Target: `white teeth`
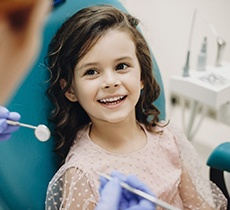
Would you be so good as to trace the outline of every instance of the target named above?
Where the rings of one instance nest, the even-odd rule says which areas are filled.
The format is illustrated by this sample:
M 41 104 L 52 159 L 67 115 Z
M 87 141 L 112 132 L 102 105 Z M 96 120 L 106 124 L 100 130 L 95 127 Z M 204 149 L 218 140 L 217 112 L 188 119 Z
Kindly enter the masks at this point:
M 120 100 L 125 97 L 123 96 L 118 96 L 120 97 L 116 97 L 104 99 L 100 100 L 100 102 L 106 103 L 107 102 L 111 102 L 109 103 Z

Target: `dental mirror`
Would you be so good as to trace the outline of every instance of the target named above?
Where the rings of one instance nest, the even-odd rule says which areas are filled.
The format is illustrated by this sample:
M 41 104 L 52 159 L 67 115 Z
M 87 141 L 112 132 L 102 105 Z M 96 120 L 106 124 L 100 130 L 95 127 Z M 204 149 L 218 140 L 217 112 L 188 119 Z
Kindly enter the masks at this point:
M 7 120 L 7 124 L 16 126 L 20 126 L 29 128 L 34 129 L 34 133 L 36 137 L 39 141 L 44 142 L 48 140 L 50 138 L 51 134 L 51 133 L 48 127 L 42 124 L 37 125 L 39 126 L 34 126 L 27 124 L 22 123 L 13 121 L 11 120 Z

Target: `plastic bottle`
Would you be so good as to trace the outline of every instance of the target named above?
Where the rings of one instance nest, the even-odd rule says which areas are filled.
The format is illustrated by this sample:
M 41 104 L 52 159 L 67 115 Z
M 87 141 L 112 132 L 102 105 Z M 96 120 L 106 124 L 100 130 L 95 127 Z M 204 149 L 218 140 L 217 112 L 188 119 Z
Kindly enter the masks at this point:
M 207 53 L 207 37 L 204 37 L 204 39 L 202 45 L 201 50 L 198 56 L 197 70 L 199 71 L 203 71 L 206 70 Z

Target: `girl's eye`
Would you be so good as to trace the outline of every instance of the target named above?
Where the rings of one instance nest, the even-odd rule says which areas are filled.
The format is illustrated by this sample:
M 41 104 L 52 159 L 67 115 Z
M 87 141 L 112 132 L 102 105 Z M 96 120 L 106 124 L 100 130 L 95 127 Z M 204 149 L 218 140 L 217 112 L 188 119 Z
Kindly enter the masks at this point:
M 85 74 L 86 75 L 93 75 L 97 74 L 97 71 L 92 69 L 90 69 L 86 71 Z
M 118 64 L 116 67 L 116 70 L 123 70 L 127 68 L 129 66 L 127 64 L 121 63 L 122 64 Z

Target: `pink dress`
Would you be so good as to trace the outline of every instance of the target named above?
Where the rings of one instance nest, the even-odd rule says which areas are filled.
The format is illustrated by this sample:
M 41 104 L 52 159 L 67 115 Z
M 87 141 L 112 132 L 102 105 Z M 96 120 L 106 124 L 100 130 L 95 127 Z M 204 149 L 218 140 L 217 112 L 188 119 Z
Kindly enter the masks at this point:
M 109 174 L 115 169 L 125 174 L 134 174 L 148 186 L 157 197 L 180 209 L 189 209 L 193 210 L 198 209 L 226 209 L 226 199 L 218 188 L 208 180 L 204 180 L 201 174 L 201 168 L 197 154 L 192 145 L 180 131 L 170 125 L 162 128 L 158 127 L 154 128 L 153 132 L 147 131 L 143 125 L 141 125 L 147 136 L 147 142 L 145 146 L 138 151 L 126 154 L 116 154 L 106 151 L 91 141 L 89 135 L 89 131 L 90 125 L 79 132 L 63 166 L 58 171 L 50 182 L 47 190 L 46 207 L 47 210 L 60 209 L 90 210 L 94 209 L 100 197 L 98 192 L 99 186 L 99 177 L 98 172 Z M 157 210 L 162 208 L 158 207 Z

